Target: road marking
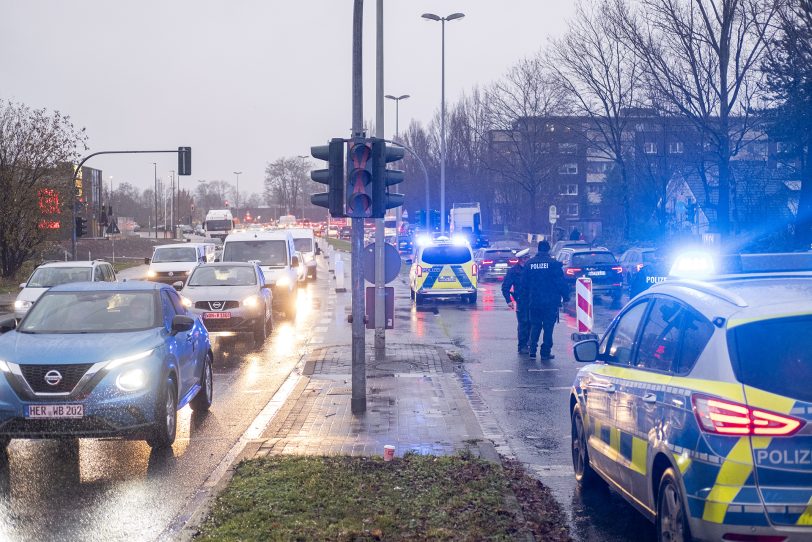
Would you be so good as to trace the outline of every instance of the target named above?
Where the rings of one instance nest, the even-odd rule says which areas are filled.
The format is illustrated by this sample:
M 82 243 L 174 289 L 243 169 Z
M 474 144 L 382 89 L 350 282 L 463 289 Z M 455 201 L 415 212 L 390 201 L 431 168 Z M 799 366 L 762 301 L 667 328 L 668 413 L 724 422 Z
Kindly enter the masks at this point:
M 498 370 L 484 370 L 481 372 L 486 373 L 512 373 L 513 371 L 514 370 L 506 369 L 502 369 Z
M 562 386 L 558 387 L 552 387 L 548 388 L 549 390 L 554 391 L 558 391 L 571 390 L 571 386 Z
M 536 368 L 534 368 L 528 369 L 528 372 L 546 372 L 559 371 L 559 369 L 557 368 L 542 368 L 534 369 Z
M 314 337 L 309 341 L 311 345 L 312 344 L 321 344 L 324 342 L 324 338 L 322 337 Z
M 316 333 L 324 333 L 328 330 L 328 326 L 317 326 L 319 327 L 315 327 L 313 331 Z

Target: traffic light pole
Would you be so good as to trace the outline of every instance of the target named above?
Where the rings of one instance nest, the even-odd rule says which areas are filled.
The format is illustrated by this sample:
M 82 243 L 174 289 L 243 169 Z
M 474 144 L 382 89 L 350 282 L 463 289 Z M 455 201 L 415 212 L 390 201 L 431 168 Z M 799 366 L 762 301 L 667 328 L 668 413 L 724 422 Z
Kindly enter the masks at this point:
M 385 217 L 375 220 L 375 257 L 374 334 L 375 357 L 377 361 L 383 361 L 385 357 L 385 280 L 384 265 Z M 383 33 L 383 0 L 377 0 L 376 15 L 377 24 L 376 59 L 376 137 L 385 139 L 384 128 L 384 56 Z
M 351 227 L 352 249 L 351 281 L 352 293 L 352 373 L 351 410 L 352 414 L 363 414 L 366 410 L 366 385 L 365 362 L 364 283 L 363 262 L 364 218 L 353 218 Z M 352 56 L 352 138 L 357 141 L 364 138 L 363 125 L 362 39 L 363 19 L 363 0 L 354 0 L 353 11 Z

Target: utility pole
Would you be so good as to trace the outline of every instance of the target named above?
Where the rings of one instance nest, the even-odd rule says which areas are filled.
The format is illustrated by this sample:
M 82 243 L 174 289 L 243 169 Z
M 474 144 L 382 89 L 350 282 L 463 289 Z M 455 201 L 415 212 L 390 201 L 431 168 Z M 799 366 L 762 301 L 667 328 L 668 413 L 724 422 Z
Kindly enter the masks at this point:
M 352 238 L 351 275 L 352 299 L 352 381 L 351 410 L 353 414 L 363 414 L 366 410 L 365 340 L 364 308 L 364 283 L 363 262 L 364 218 L 353 218 L 351 234 Z M 353 11 L 352 56 L 352 139 L 362 143 L 365 135 L 363 129 L 362 33 L 363 27 L 363 0 L 354 0 Z
M 154 167 L 154 188 L 155 220 L 154 224 L 155 232 L 155 239 L 159 238 L 158 237 L 158 194 L 157 171 L 157 163 L 153 163 Z
M 374 309 L 375 313 L 374 320 L 374 343 L 376 360 L 381 361 L 385 360 L 385 299 L 386 295 L 384 265 L 385 217 L 375 220 L 375 268 Z M 383 0 L 377 0 L 376 17 L 377 21 L 376 58 L 376 137 L 384 139 L 384 68 L 383 17 Z

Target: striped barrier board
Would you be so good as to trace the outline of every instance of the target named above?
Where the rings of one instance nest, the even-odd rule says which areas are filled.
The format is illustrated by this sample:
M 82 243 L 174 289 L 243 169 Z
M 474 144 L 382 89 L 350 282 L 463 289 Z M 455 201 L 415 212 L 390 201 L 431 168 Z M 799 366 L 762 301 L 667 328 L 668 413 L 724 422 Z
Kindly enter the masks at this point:
M 591 333 L 593 326 L 593 305 L 592 282 L 591 278 L 578 278 L 576 284 L 576 311 L 577 327 L 578 333 Z

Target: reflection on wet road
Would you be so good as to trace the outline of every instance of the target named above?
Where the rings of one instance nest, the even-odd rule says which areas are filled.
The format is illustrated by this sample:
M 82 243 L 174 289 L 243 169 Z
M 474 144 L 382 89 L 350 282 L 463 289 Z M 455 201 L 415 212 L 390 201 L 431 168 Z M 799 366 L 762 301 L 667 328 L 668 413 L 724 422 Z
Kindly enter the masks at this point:
M 145 442 L 113 440 L 14 440 L 0 461 L 0 540 L 154 540 L 166 536 L 168 527 L 266 404 L 299 360 L 311 335 L 321 298 L 327 287 L 326 280 L 300 288 L 297 318 L 292 323 L 276 317 L 274 331 L 260 348 L 255 347 L 250 335 L 218 338 L 214 342 L 214 402 L 210 412 L 204 415 L 193 413 L 188 406 L 179 412 L 177 440 L 170 450 L 153 452 Z

